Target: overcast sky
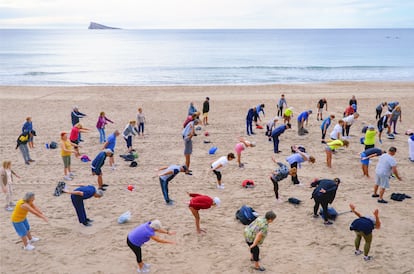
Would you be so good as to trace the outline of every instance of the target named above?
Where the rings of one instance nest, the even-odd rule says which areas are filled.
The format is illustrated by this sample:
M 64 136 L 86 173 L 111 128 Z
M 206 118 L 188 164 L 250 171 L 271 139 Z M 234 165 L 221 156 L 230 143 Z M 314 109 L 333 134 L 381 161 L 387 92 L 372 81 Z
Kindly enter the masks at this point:
M 115 0 L 0 0 L 0 28 L 86 28 L 91 21 L 111 26 L 129 29 L 156 28 L 401 28 L 414 28 L 414 0 L 262 0 Z

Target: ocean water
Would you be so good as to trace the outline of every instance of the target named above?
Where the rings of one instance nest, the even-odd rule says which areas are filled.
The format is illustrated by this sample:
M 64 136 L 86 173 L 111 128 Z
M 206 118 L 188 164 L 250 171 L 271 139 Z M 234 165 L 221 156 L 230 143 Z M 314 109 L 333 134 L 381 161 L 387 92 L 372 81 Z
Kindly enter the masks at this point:
M 414 81 L 414 29 L 332 29 L 256 30 L 40 30 L 0 29 L 0 85 L 39 85 L 54 86 L 103 85 L 220 85 L 294 83 L 342 81 Z

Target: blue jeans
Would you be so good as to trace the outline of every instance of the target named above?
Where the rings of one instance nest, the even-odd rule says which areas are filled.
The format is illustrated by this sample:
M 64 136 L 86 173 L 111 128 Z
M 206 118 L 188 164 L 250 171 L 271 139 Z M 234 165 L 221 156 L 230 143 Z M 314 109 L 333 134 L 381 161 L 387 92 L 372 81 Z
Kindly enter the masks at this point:
M 138 132 L 140 135 L 140 133 L 144 134 L 144 123 L 139 123 L 138 128 Z
M 253 134 L 252 126 L 252 122 L 254 121 L 250 120 L 246 120 L 246 125 L 247 135 Z
M 25 163 L 28 163 L 31 159 L 29 154 L 29 150 L 27 144 L 27 143 L 25 144 L 21 144 L 20 143 L 19 148 L 23 156 Z
M 100 135 L 100 143 L 102 143 L 106 142 L 105 129 L 103 128 L 97 128 Z
M 164 180 L 160 178 L 160 183 L 163 195 L 166 202 L 167 203 L 171 202 L 170 201 L 170 199 L 168 193 L 168 185 L 169 181 L 168 180 Z
M 274 153 L 278 153 L 279 151 L 278 147 L 279 143 L 279 135 L 274 135 L 276 136 L 272 136 L 273 140 L 274 148 Z
M 72 194 L 71 197 L 72 203 L 75 208 L 76 212 L 78 217 L 79 223 L 83 223 L 83 224 L 87 222 L 87 218 L 83 200 L 81 196 L 76 195 Z

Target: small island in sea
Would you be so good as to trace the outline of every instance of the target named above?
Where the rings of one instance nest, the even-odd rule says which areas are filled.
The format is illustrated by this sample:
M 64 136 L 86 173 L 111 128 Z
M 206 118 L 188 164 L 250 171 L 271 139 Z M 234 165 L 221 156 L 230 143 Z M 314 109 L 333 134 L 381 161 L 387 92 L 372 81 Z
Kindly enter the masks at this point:
M 88 28 L 89 29 L 121 29 L 119 28 L 106 26 L 98 23 L 92 22 L 90 22 L 90 24 Z

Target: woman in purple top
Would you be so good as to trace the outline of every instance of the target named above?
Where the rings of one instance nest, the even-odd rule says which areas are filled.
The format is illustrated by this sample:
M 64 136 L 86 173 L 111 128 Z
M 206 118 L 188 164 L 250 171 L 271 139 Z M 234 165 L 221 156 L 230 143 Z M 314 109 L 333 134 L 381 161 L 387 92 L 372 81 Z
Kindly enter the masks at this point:
M 113 123 L 110 119 L 105 116 L 105 112 L 101 112 L 98 118 L 97 125 L 96 123 L 96 128 L 97 128 L 100 135 L 100 142 L 101 144 L 106 142 L 105 130 L 105 126 L 108 122 Z
M 167 228 L 166 230 L 161 227 L 161 223 L 158 219 L 153 221 L 147 222 L 135 228 L 128 234 L 127 239 L 127 244 L 132 250 L 135 253 L 138 265 L 137 272 L 142 273 L 148 273 L 150 265 L 144 263 L 142 259 L 141 246 L 145 243 L 151 239 L 161 243 L 175 244 L 175 242 L 163 239 L 156 236 L 155 232 L 163 233 L 170 235 L 175 235 L 175 232 L 169 231 Z

